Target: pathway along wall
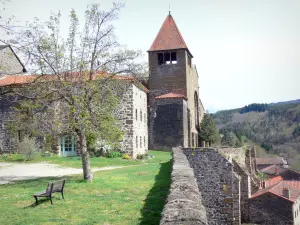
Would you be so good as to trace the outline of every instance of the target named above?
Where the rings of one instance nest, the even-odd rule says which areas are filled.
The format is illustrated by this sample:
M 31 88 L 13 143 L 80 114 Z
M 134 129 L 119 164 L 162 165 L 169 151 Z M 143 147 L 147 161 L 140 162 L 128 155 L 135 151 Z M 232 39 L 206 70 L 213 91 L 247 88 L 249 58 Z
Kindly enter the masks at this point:
M 172 181 L 169 194 L 162 214 L 162 218 L 159 225 L 194 225 L 198 224 L 207 225 L 206 210 L 202 203 L 202 199 L 194 174 L 194 172 L 185 156 L 180 148 L 173 148 L 173 170 L 171 176 Z

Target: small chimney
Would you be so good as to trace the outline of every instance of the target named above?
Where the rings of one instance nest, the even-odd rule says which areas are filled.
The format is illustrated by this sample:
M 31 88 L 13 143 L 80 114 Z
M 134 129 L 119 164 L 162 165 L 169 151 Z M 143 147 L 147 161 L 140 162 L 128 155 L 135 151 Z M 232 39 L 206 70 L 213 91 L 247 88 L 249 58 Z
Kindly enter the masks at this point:
M 266 182 L 264 181 L 262 181 L 262 187 L 263 189 L 266 188 Z
M 290 199 L 290 190 L 288 188 L 284 188 L 283 191 L 283 197 L 288 198 L 286 199 Z
M 275 170 L 275 175 L 278 175 L 278 167 L 276 165 Z

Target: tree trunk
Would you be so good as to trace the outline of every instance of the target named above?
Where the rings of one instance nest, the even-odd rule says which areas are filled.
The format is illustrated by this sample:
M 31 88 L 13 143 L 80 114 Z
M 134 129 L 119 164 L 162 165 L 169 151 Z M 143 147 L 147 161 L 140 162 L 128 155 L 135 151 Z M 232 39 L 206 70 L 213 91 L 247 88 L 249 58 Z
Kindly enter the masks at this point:
M 89 155 L 87 149 L 86 135 L 84 130 L 82 129 L 81 129 L 77 131 L 78 137 L 79 135 L 80 151 L 82 162 L 83 174 L 84 180 L 92 181 L 93 179 L 93 177 L 90 166 Z

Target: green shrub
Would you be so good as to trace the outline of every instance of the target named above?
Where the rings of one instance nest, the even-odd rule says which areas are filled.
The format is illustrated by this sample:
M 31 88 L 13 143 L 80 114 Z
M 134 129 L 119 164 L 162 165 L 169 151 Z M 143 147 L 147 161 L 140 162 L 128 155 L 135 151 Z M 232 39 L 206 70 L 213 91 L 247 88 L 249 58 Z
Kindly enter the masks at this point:
M 120 152 L 116 151 L 109 151 L 107 155 L 108 158 L 111 158 L 122 157 L 122 154 Z
M 20 142 L 18 144 L 19 153 L 23 155 L 23 160 L 28 161 L 30 161 L 34 159 L 39 156 L 40 156 L 40 151 L 34 139 L 32 139 L 28 137 L 24 137 L 24 139 Z
M 141 160 L 145 158 L 145 155 L 143 154 L 137 154 L 137 159 L 140 159 Z

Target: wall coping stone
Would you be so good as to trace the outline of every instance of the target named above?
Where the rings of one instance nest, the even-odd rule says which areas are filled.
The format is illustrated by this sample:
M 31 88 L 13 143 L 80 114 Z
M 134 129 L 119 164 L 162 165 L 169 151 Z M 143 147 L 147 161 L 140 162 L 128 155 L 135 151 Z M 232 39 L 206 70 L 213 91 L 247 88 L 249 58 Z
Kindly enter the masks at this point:
M 198 188 L 193 169 L 191 168 L 189 163 L 186 157 L 183 153 L 180 148 L 172 148 L 173 156 L 173 168 L 171 176 L 171 185 L 169 194 L 163 211 L 161 220 L 159 225 L 189 225 L 196 224 L 207 225 L 206 209 L 202 203 L 201 195 Z

